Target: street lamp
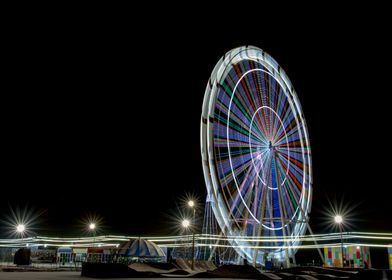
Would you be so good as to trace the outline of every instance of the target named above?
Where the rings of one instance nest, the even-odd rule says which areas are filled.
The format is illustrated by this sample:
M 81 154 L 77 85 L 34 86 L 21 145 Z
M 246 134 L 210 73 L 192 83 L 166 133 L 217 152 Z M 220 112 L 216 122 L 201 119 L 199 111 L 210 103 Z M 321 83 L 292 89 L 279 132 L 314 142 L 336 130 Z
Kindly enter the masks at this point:
M 188 228 L 190 225 L 190 221 L 188 219 L 184 219 L 181 224 L 182 224 L 182 225 L 185 229 L 189 229 Z
M 194 230 L 192 230 L 192 261 L 191 268 L 193 271 L 194 267 L 194 251 L 195 235 Z M 191 223 L 188 219 L 184 219 L 181 224 L 182 224 L 183 228 L 185 228 L 186 231 L 187 229 L 191 227 Z
M 194 266 L 195 250 L 195 229 L 193 229 L 192 232 L 192 258 L 191 269 L 194 270 Z M 197 224 L 196 223 L 196 216 L 195 218 L 196 211 L 195 202 L 193 200 L 189 200 L 188 202 L 188 206 L 193 209 L 193 225 Z
M 89 224 L 89 228 L 93 233 L 93 248 L 95 244 L 96 225 L 95 223 L 91 223 Z
M 344 260 L 343 249 L 342 232 L 343 217 L 340 215 L 336 215 L 334 219 L 335 221 L 336 224 L 337 222 L 339 229 L 340 233 L 341 245 L 341 254 L 342 258 L 341 259 L 342 263 L 342 267 L 344 267 Z
M 16 232 L 20 234 L 20 235 L 24 235 L 23 234 L 25 231 L 26 230 L 25 225 L 21 224 L 18 224 L 16 227 Z

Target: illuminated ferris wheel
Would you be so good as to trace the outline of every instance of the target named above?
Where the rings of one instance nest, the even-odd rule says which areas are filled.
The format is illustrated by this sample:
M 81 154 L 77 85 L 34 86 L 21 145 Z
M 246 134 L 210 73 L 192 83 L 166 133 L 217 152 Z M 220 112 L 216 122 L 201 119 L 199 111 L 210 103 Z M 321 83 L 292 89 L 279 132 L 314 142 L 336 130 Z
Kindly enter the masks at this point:
M 213 198 L 212 208 L 215 217 L 223 233 L 227 236 L 239 255 L 254 263 L 264 262 L 267 253 L 273 258 L 283 260 L 293 255 L 299 242 L 298 237 L 304 233 L 311 206 L 312 186 L 311 156 L 307 128 L 298 98 L 288 77 L 275 60 L 261 49 L 251 46 L 232 49 L 217 63 L 208 82 L 203 103 L 201 130 L 201 145 L 204 175 L 209 196 Z M 268 239 L 275 238 L 276 242 L 259 241 L 263 238 Z

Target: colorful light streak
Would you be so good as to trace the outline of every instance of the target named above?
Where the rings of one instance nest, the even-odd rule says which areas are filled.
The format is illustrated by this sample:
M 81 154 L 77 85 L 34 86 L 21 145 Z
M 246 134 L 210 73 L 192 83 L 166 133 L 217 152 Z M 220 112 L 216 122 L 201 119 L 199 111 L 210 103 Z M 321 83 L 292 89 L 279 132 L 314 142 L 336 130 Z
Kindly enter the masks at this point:
M 5 239 L 0 239 L 0 247 L 25 247 L 27 243 L 30 246 L 43 246 L 68 247 L 92 247 L 98 243 L 103 247 L 118 247 L 120 243 L 129 241 L 129 239 L 136 239 L 140 238 L 151 241 L 162 247 L 181 247 L 188 246 L 192 243 L 189 242 L 191 235 L 169 236 L 147 236 L 143 237 L 137 236 L 124 236 L 106 235 L 104 236 L 72 238 L 50 237 L 45 237 L 41 236 L 25 238 Z M 238 248 L 242 247 L 245 249 L 274 249 L 283 248 L 310 249 L 327 247 L 336 247 L 340 246 L 340 234 L 330 233 L 332 234 L 326 234 L 304 235 L 296 237 L 302 243 L 308 242 L 312 244 L 297 245 L 291 245 L 292 242 L 287 238 L 277 237 L 273 238 L 267 237 L 261 237 L 257 238 L 240 236 L 236 237 L 224 237 L 217 235 L 195 234 L 195 247 L 232 247 L 232 240 L 241 241 L 248 245 L 234 245 Z M 348 246 L 362 246 L 391 248 L 392 233 L 354 232 L 343 232 L 344 244 Z M 319 244 L 313 244 L 314 239 Z M 260 243 L 265 245 L 255 245 Z M 210 242 L 204 242 L 205 239 Z

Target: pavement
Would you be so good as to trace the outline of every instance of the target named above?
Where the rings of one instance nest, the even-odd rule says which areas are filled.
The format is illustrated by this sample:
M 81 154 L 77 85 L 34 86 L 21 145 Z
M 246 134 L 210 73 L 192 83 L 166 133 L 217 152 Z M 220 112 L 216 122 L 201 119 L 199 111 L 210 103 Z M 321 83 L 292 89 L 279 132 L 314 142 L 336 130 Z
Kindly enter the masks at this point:
M 271 279 L 275 280 L 284 279 L 304 279 L 308 280 L 327 279 L 368 279 L 372 280 L 383 279 L 392 279 L 392 270 L 371 270 L 373 269 L 358 271 L 347 271 L 327 269 L 298 268 L 295 270 L 287 270 L 272 272 L 261 272 L 259 276 L 254 279 Z M 75 279 L 88 280 L 98 279 L 100 278 L 81 277 L 81 273 L 76 271 L 25 271 L 23 272 L 19 271 L 5 272 L 0 271 L 0 280 L 59 280 L 70 280 Z M 142 279 L 144 280 L 153 279 L 157 278 L 105 278 L 105 280 L 111 280 Z M 177 277 L 172 277 L 175 275 L 170 275 L 172 276 L 159 278 L 170 280 L 187 279 L 188 277 L 181 276 Z M 208 278 L 208 276 L 203 278 L 191 278 L 192 280 L 205 279 L 238 279 L 240 278 Z
M 88 280 L 99 279 L 97 278 L 80 277 L 80 272 L 0 272 L 0 279 L 3 280 L 71 280 L 73 279 Z M 127 280 L 127 279 L 131 280 L 143 279 L 141 280 L 158 279 L 156 278 L 103 278 L 106 280 Z M 177 280 L 180 278 L 159 278 L 162 279 L 173 280 Z M 203 278 L 192 278 L 192 280 L 198 280 Z M 218 277 L 214 279 L 219 279 Z

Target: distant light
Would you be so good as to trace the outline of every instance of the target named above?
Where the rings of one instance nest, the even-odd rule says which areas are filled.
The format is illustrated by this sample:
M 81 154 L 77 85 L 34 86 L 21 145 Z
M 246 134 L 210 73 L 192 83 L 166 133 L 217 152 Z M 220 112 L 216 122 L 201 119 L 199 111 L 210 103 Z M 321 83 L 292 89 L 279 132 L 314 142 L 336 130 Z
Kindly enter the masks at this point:
M 90 230 L 94 230 L 96 228 L 96 224 L 95 223 L 91 223 L 89 226 Z
M 19 233 L 23 233 L 25 230 L 25 225 L 21 224 L 18 224 L 16 228 L 16 231 Z
M 341 224 L 343 221 L 343 219 L 341 215 L 336 215 L 335 218 L 334 217 L 336 223 Z
M 98 243 L 98 247 L 101 247 L 103 245 L 99 244 Z
M 182 226 L 185 228 L 188 228 L 190 225 L 190 221 L 186 219 L 185 218 L 182 222 Z
M 189 208 L 190 207 L 194 207 L 195 206 L 195 202 L 193 200 L 189 200 L 188 203 Z
M 47 246 L 47 244 L 44 244 L 44 248 L 48 247 Z
M 116 244 L 116 248 L 120 247 L 119 246 L 119 244 Z
M 360 249 L 360 246 L 355 247 L 358 249 Z
M 26 244 L 26 247 L 29 247 L 29 244 Z

